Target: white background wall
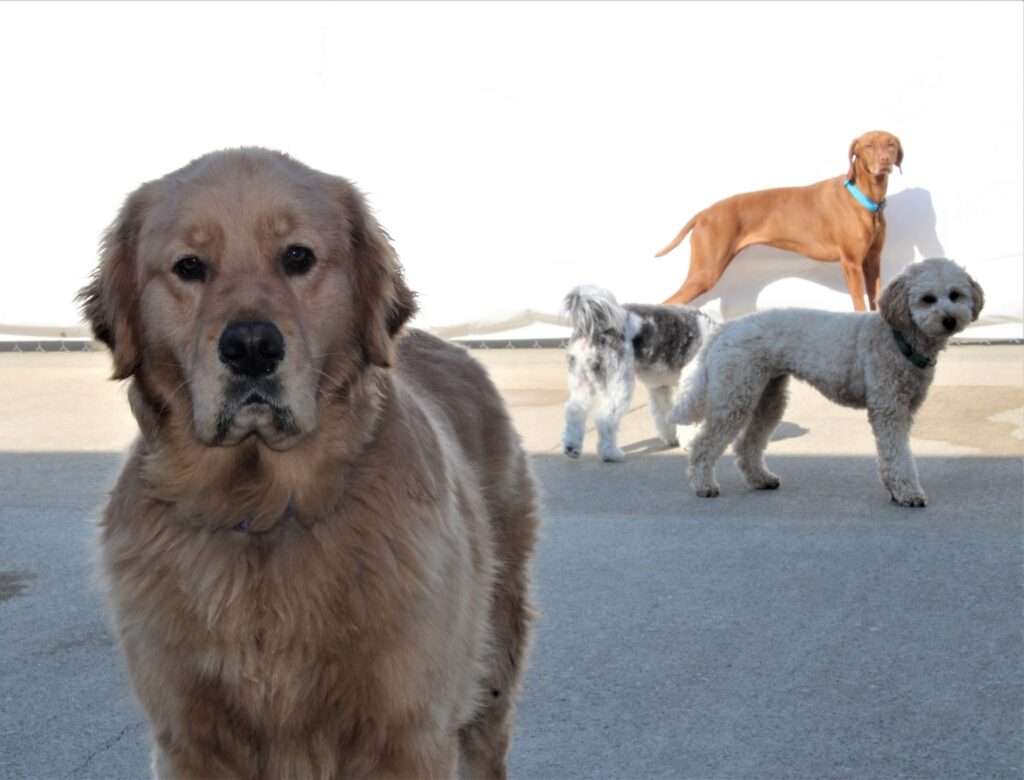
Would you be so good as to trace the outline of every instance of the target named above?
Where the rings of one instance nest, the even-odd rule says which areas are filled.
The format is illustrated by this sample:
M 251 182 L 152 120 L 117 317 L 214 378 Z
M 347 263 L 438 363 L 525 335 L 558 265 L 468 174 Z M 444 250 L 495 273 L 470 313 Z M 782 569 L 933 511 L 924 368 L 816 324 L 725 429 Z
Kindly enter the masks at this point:
M 489 3 L 434 4 L 0 4 L 0 208 L 6 235 L 0 291 L 0 331 L 29 325 L 74 326 L 80 321 L 72 299 L 95 263 L 97 239 L 130 189 L 214 148 L 260 144 L 285 150 L 310 165 L 357 181 L 394 237 L 412 286 L 421 292 L 421 325 L 482 332 L 522 324 L 524 311 L 555 315 L 563 292 L 580 282 L 601 283 L 626 300 L 660 301 L 680 285 L 688 263 L 688 242 L 664 259 L 652 258 L 693 213 L 723 196 L 761 188 L 809 183 L 845 172 L 848 142 L 866 129 L 886 129 L 901 136 L 905 149 L 904 174 L 891 177 L 886 274 L 915 258 L 941 252 L 964 263 L 985 287 L 989 303 L 977 334 L 1022 337 L 1022 144 L 1022 3 Z M 837 264 L 815 264 L 777 251 L 756 248 L 743 252 L 704 303 L 730 317 L 757 306 L 804 305 L 845 310 L 850 306 Z

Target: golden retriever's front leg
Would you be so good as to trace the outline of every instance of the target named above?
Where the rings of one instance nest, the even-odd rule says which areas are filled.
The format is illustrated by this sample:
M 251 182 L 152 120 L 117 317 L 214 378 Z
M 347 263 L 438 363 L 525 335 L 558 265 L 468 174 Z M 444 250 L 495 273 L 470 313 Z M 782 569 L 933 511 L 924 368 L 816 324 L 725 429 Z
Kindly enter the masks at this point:
M 196 750 L 186 750 L 178 749 L 171 752 L 156 744 L 153 749 L 152 760 L 152 775 L 155 780 L 247 780 L 255 775 L 258 770 L 255 764 L 247 770 L 237 770 L 229 767 L 212 753 Z
M 452 738 L 442 746 L 428 751 L 416 751 L 400 748 L 374 769 L 371 775 L 374 780 L 458 780 L 458 762 L 459 756 L 456 738 Z

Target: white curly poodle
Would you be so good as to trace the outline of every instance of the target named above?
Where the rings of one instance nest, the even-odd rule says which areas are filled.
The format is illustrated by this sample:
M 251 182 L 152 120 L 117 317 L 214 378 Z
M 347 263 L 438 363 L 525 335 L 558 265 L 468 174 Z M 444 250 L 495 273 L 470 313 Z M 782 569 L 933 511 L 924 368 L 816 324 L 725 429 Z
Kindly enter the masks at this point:
M 894 501 L 903 506 L 920 507 L 927 505 L 908 442 L 914 413 L 920 406 L 934 377 L 935 359 L 950 337 L 978 318 L 984 302 L 983 289 L 959 266 L 948 259 L 934 258 L 911 265 L 883 290 L 878 312 L 846 314 L 800 309 L 779 309 L 752 314 L 722 326 L 704 345 L 691 383 L 673 409 L 671 419 L 680 424 L 704 422 L 689 446 L 689 479 L 698 496 L 713 497 L 720 493 L 714 466 L 730 442 L 739 436 L 734 448 L 738 466 L 750 484 L 759 489 L 778 489 L 781 480 L 767 469 L 763 457 L 765 448 L 784 411 L 789 375 L 810 383 L 832 401 L 854 408 L 866 408 L 876 441 L 881 479 Z

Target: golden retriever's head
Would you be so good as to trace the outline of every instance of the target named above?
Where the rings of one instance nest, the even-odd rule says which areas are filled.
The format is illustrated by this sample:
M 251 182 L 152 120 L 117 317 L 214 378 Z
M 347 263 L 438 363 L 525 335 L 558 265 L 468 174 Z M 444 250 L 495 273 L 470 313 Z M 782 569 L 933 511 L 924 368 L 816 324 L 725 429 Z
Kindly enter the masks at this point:
M 344 396 L 352 379 L 368 365 L 390 366 L 394 339 L 416 308 L 389 242 L 358 191 L 346 180 L 322 174 L 278 153 L 256 148 L 211 153 L 156 181 L 149 182 L 130 195 L 104 238 L 99 269 L 79 297 L 94 333 L 113 353 L 115 378 L 134 377 L 141 394 L 161 418 L 169 415 L 190 416 L 193 435 L 205 446 L 231 446 L 255 434 L 269 447 L 283 451 L 317 429 L 321 405 Z
M 848 180 L 855 181 L 856 169 L 859 164 L 869 176 L 879 177 L 888 175 L 894 166 L 901 169 L 903 158 L 903 150 L 899 138 L 892 134 L 884 131 L 871 131 L 860 136 L 852 141 L 848 153 L 849 165 Z

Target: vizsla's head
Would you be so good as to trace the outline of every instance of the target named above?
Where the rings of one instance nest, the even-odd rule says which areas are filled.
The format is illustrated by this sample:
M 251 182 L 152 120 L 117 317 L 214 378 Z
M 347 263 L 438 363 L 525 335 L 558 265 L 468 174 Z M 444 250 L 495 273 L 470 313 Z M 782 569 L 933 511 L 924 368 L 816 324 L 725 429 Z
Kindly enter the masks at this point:
M 848 156 L 850 165 L 848 175 L 848 180 L 855 181 L 858 164 L 867 175 L 876 177 L 887 176 L 894 165 L 901 170 L 901 164 L 903 160 L 903 149 L 898 137 L 885 131 L 870 131 L 853 140 L 850 146 Z

